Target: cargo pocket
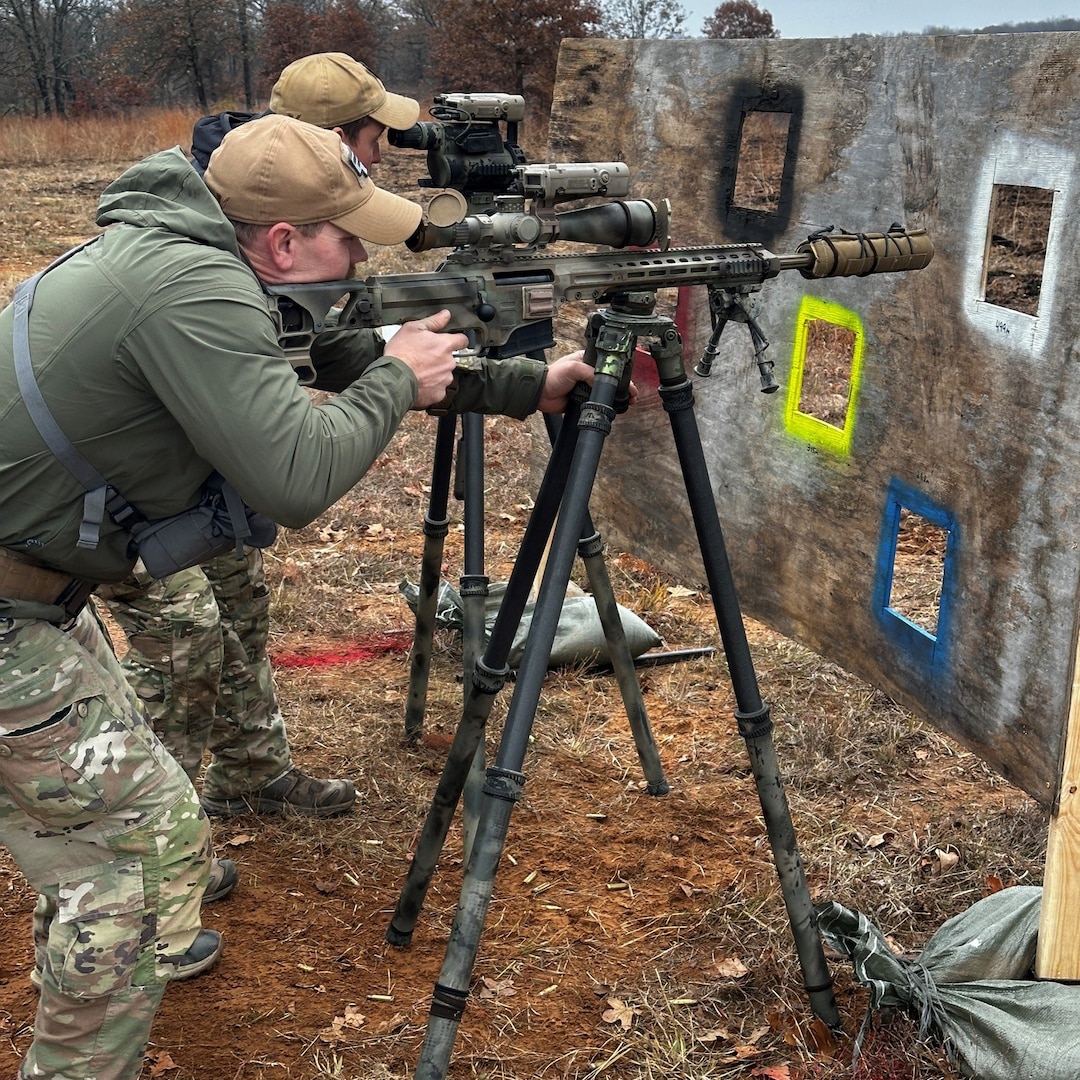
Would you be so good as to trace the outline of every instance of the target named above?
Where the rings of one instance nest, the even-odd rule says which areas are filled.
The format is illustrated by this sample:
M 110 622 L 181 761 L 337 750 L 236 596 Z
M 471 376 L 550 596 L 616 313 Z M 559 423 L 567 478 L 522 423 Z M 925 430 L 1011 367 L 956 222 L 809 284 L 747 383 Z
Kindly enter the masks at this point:
M 154 914 L 146 911 L 141 861 L 136 858 L 128 858 L 79 869 L 60 881 L 57 911 L 50 927 L 47 952 L 49 965 L 61 992 L 80 999 L 105 997 L 132 984 L 139 985 L 150 980 L 136 977 L 144 931 L 148 944 L 154 937 Z M 153 970 L 153 951 L 150 947 L 145 966 L 149 972 Z

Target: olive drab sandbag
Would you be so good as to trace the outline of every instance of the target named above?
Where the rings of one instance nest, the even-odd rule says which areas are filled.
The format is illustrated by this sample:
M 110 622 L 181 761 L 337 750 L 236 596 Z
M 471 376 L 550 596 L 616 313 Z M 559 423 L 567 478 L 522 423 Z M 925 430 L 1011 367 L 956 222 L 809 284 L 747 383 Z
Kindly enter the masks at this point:
M 870 988 L 870 1008 L 901 1008 L 918 1020 L 921 1034 L 940 1037 L 953 1064 L 964 1076 L 985 1080 L 1076 1080 L 1080 1075 L 1080 986 L 1036 979 L 1033 974 L 1042 887 L 1020 886 L 995 892 L 944 923 L 930 938 L 923 952 L 911 961 L 895 955 L 882 934 L 865 916 L 832 902 L 815 908 L 824 942 L 851 959 L 856 977 Z

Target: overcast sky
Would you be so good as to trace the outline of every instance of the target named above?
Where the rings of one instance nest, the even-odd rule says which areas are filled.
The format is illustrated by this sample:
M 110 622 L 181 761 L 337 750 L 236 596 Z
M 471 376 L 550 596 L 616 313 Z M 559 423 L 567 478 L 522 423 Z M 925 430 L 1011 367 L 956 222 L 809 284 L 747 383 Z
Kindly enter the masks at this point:
M 909 32 L 920 33 L 929 25 L 971 29 L 990 25 L 1034 21 L 1060 17 L 1080 18 L 1080 0 L 922 0 L 756 0 L 759 9 L 772 13 L 773 23 L 782 39 L 810 37 L 843 37 L 858 33 L 881 34 Z M 686 29 L 691 36 L 700 35 L 704 19 L 714 12 L 721 0 L 681 0 L 687 12 Z

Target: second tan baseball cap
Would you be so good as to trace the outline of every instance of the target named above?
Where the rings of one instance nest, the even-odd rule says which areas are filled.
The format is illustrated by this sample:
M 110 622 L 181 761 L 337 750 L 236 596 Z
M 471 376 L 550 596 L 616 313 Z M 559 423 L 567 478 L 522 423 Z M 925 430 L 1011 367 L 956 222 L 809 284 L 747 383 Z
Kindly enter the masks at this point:
M 402 243 L 418 228 L 422 207 L 376 186 L 359 160 L 335 132 L 282 115 L 266 115 L 231 129 L 211 156 L 204 179 L 230 220 L 259 225 L 272 225 L 283 221 L 296 226 L 328 221 L 363 240 L 385 245 Z
M 272 90 L 269 106 L 270 112 L 291 116 L 321 127 L 331 128 L 370 116 L 390 129 L 405 130 L 417 123 L 420 112 L 419 103 L 413 99 L 388 92 L 381 81 L 361 63 L 344 53 L 320 53 L 302 57 L 285 67 Z

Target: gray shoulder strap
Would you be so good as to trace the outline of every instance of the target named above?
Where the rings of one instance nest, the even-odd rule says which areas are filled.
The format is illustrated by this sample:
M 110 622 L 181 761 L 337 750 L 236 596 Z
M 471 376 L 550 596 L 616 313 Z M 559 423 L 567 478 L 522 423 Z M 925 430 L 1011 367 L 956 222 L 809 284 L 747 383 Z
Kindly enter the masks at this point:
M 29 349 L 28 317 L 39 280 L 46 273 L 96 239 L 96 237 L 65 253 L 43 270 L 18 286 L 15 292 L 13 342 L 15 366 L 18 387 L 33 423 L 50 450 L 87 491 L 77 547 L 93 549 L 97 546 L 107 504 L 114 517 L 113 504 L 122 516 L 125 508 L 132 514 L 133 509 L 78 451 L 59 426 L 44 400 L 33 370 Z

